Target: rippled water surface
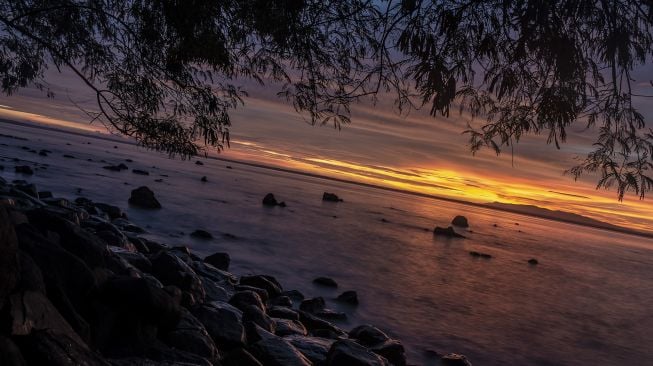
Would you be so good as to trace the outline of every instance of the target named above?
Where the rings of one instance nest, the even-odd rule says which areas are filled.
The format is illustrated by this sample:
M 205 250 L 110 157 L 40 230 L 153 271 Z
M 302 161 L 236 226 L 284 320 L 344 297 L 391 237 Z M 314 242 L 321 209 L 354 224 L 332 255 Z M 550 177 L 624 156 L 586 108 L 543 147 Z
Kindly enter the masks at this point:
M 361 323 L 373 323 L 404 342 L 413 364 L 436 365 L 434 353 L 460 352 L 468 356 L 477 365 L 653 365 L 653 241 L 649 239 L 370 188 L 209 159 L 201 166 L 176 160 L 111 141 L 0 123 L 0 133 L 29 137 L 29 142 L 0 137 L 0 157 L 7 169 L 0 173 L 5 179 L 14 179 L 12 157 L 50 164 L 48 170 L 39 170 L 30 180 L 62 197 L 75 198 L 78 187 L 84 188 L 81 194 L 94 200 L 114 203 L 126 210 L 131 220 L 158 235 L 159 239 L 171 245 L 185 244 L 203 255 L 223 250 L 231 253 L 233 273 L 260 273 L 276 275 L 287 289 L 299 289 L 307 295 L 332 299 L 341 291 L 351 289 L 359 292 L 360 306 L 343 308 L 330 301 L 329 306 L 347 312 L 350 321 L 339 324 L 345 329 Z M 152 212 L 127 207 L 130 189 L 146 184 L 154 190 L 164 209 Z M 447 225 L 455 215 L 463 214 L 471 221 L 466 240 L 433 238 L 432 227 Z M 131 157 L 130 168 L 150 170 L 150 176 L 102 170 L 101 158 L 112 164 L 121 162 Z M 310 283 L 316 276 L 332 276 L 339 284 L 339 290 L 325 290 Z M 287 203 L 287 208 L 264 208 L 260 201 L 268 191 Z M 186 235 L 199 227 L 215 234 L 213 242 L 197 241 Z M 323 191 L 335 192 L 346 201 L 341 203 L 321 202 Z M 54 151 L 46 159 L 21 149 L 21 145 Z M 469 250 L 492 254 L 492 259 L 478 259 L 469 255 Z M 529 258 L 538 258 L 537 267 L 526 264 Z M 76 159 L 62 159 L 63 154 L 75 155 Z M 208 176 L 207 184 L 200 181 L 202 176 Z

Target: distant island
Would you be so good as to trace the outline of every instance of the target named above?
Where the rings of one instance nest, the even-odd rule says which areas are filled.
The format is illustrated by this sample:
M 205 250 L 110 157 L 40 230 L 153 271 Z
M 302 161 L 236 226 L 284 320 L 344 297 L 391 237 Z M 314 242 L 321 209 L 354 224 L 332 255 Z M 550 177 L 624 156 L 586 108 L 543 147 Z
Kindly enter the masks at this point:
M 553 220 L 568 223 L 576 224 L 630 234 L 653 238 L 653 233 L 646 232 L 627 228 L 615 225 L 581 215 L 569 212 L 557 210 L 551 210 L 533 205 L 512 204 L 497 202 L 493 202 L 483 205 L 490 208 L 515 213 Z

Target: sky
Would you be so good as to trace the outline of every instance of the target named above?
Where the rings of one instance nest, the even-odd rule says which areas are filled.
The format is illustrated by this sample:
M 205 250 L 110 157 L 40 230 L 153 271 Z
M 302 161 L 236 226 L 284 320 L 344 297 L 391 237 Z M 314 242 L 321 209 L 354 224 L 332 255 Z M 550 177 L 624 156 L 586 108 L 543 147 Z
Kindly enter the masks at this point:
M 595 131 L 585 129 L 581 123 L 571 127 L 567 143 L 558 150 L 541 136 L 524 137 L 515 148 L 512 157 L 509 151 L 499 156 L 488 150 L 472 155 L 468 145 L 468 137 L 462 134 L 468 123 L 483 123 L 482 119 L 471 121 L 469 117 L 453 113 L 447 118 L 434 118 L 421 111 L 416 111 L 407 116 L 400 115 L 383 104 L 358 103 L 352 108 L 352 122 L 339 130 L 330 126 L 312 126 L 288 104 L 274 96 L 274 89 L 248 88 L 250 97 L 245 99 L 245 106 L 232 111 L 231 146 L 219 154 L 224 158 L 247 161 L 350 180 L 480 203 L 497 202 L 534 205 L 550 209 L 573 212 L 611 223 L 641 230 L 653 231 L 653 195 L 643 200 L 632 194 L 619 203 L 615 190 L 596 190 L 597 176 L 587 175 L 577 182 L 563 172 L 575 165 L 575 158 L 590 151 Z M 93 108 L 90 92 L 70 73 L 48 72 L 47 77 L 56 96 L 48 99 L 43 92 L 31 87 L 25 88 L 10 96 L 0 95 L 0 118 L 34 122 L 105 133 L 102 124 L 89 124 L 90 119 L 78 107 Z M 653 75 L 652 69 L 639 70 L 642 91 L 649 87 L 646 75 Z M 645 101 L 640 105 L 645 116 L 653 117 L 653 107 L 646 106 Z

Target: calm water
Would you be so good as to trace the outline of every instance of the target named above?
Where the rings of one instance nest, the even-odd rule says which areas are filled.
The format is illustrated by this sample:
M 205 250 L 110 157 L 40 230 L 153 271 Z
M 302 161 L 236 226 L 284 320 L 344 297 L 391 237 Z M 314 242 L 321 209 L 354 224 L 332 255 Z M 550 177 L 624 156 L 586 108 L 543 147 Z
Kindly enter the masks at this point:
M 413 364 L 437 365 L 431 351 L 464 353 L 477 365 L 653 365 L 653 240 L 402 194 L 239 165 L 210 160 L 204 160 L 205 165 L 176 161 L 124 144 L 0 123 L 0 133 L 30 137 L 29 142 L 0 138 L 0 158 L 19 157 L 52 165 L 46 170 L 37 172 L 30 180 L 62 196 L 74 198 L 77 187 L 84 187 L 82 194 L 97 201 L 114 202 L 126 210 L 132 221 L 162 235 L 157 238 L 171 245 L 186 244 L 202 254 L 225 250 L 232 255 L 232 271 L 238 274 L 261 273 L 276 275 L 287 289 L 298 289 L 310 296 L 335 297 L 341 290 L 354 289 L 362 302 L 357 308 L 343 308 L 332 302 L 331 307 L 348 312 L 349 322 L 339 324 L 346 329 L 360 323 L 373 323 L 404 342 Z M 165 209 L 149 213 L 127 207 L 129 191 L 140 184 L 152 187 Z M 471 227 L 465 240 L 434 238 L 431 231 L 435 225 L 446 225 L 458 213 L 468 217 Z M 117 164 L 127 157 L 135 160 L 129 167 L 150 170 L 150 177 L 102 170 L 103 163 L 85 161 L 89 158 Z M 330 276 L 340 284 L 338 291 L 325 290 L 310 284 L 315 276 Z M 263 208 L 259 201 L 269 191 L 288 204 L 288 208 Z M 211 231 L 217 238 L 209 243 L 193 240 L 184 234 L 199 228 Z M 43 158 L 19 149 L 24 145 L 52 150 L 50 157 Z M 338 204 L 321 202 L 323 191 L 335 192 L 346 201 Z M 493 255 L 491 260 L 476 259 L 467 254 L 471 249 Z M 14 179 L 12 168 L 0 173 L 5 179 Z M 530 267 L 525 261 L 536 257 L 541 264 Z M 79 159 L 62 159 L 61 154 L 73 154 Z M 154 182 L 162 174 L 168 175 L 161 184 Z M 223 238 L 225 233 L 234 234 L 237 239 Z M 198 180 L 206 174 L 209 183 Z M 14 163 L 0 162 L 10 168 Z

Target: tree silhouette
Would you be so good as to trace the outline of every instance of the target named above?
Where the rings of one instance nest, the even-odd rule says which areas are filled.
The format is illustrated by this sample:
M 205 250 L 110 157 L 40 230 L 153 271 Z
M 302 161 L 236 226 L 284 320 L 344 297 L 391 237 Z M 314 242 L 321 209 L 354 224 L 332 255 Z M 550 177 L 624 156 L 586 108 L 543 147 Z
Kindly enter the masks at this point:
M 3 92 L 10 93 L 31 83 L 49 92 L 43 79 L 46 68 L 70 68 L 96 95 L 98 110 L 88 115 L 114 130 L 136 138 L 144 146 L 186 156 L 200 153 L 207 145 L 223 149 L 229 138 L 229 110 L 239 105 L 246 94 L 238 85 L 244 78 L 281 86 L 279 93 L 314 124 L 332 123 L 337 127 L 350 121 L 350 103 L 367 97 L 373 102 L 382 94 L 393 94 L 399 111 L 426 107 L 432 115 L 449 115 L 452 107 L 478 118 L 483 125 L 468 128 L 472 152 L 488 146 L 498 153 L 529 134 L 546 134 L 548 142 L 557 146 L 566 140 L 566 130 L 576 122 L 599 131 L 593 150 L 569 172 L 576 178 L 587 172 L 599 172 L 598 188 L 616 186 L 620 200 L 629 191 L 642 197 L 653 188 L 653 133 L 633 103 L 634 87 L 633 70 L 649 61 L 652 54 L 653 1 L 562 0 L 406 0 L 400 1 L 322 0 L 15 0 L 0 3 L 0 74 Z

